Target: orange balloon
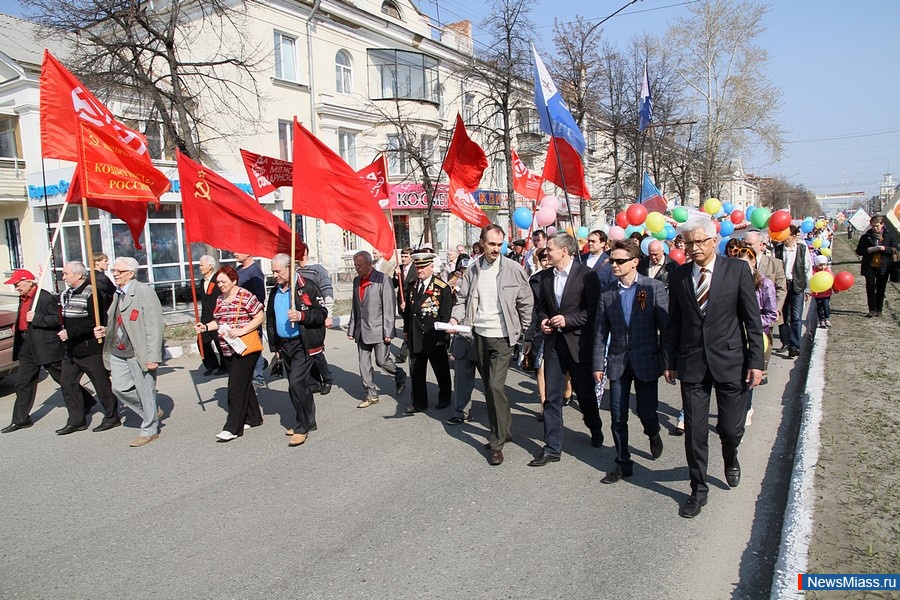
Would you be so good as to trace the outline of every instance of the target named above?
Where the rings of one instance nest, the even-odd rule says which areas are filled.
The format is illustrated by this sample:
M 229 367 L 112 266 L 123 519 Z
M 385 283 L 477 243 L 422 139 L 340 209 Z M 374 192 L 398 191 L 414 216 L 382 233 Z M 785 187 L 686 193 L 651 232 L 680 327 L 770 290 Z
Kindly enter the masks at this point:
M 772 241 L 781 242 L 788 238 L 790 235 L 790 227 L 781 231 L 773 232 L 771 230 L 769 236 Z

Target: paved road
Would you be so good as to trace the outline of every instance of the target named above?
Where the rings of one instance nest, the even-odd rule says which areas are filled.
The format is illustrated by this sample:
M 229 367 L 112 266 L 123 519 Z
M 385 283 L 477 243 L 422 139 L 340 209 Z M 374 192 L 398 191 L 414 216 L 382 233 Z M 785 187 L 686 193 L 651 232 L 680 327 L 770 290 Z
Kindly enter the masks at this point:
M 318 429 L 303 447 L 288 448 L 281 417 L 290 409 L 283 380 L 260 392 L 266 423 L 227 445 L 214 443 L 224 421 L 225 380 L 198 377 L 195 356 L 171 361 L 162 368 L 159 385 L 166 416 L 159 441 L 138 450 L 127 447 L 138 423 L 129 412 L 125 427 L 102 433 L 85 432 L 61 437 L 52 433 L 66 421 L 60 395 L 49 378 L 41 382 L 32 429 L 0 436 L 0 597 L 5 598 L 518 598 L 756 598 L 768 596 L 799 409 L 789 377 L 801 364 L 774 357 L 768 384 L 756 395 L 756 415 L 740 450 L 744 473 L 740 488 L 727 490 L 717 437 L 711 436 L 711 502 L 696 520 L 679 519 L 676 512 L 688 489 L 682 438 L 664 435 L 665 453 L 654 463 L 634 415 L 631 428 L 636 464 L 634 478 L 609 486 L 599 484 L 603 473 L 614 466 L 607 412 L 603 412 L 608 446 L 593 450 L 575 407 L 566 408 L 567 432 L 563 461 L 537 469 L 525 465 L 540 448 L 541 425 L 534 418 L 536 390 L 530 377 L 510 371 L 515 436 L 502 467 L 489 467 L 482 450 L 487 421 L 482 395 L 475 390 L 475 422 L 457 428 L 445 426 L 446 411 L 399 417 L 404 405 L 385 395 L 381 403 L 363 411 L 354 408 L 361 395 L 353 345 L 339 332 L 329 333 L 328 352 L 339 383 L 328 397 L 318 397 Z M 673 429 L 679 404 L 676 388 L 661 383 L 665 428 Z M 0 424 L 9 422 L 12 404 L 12 379 L 0 382 Z M 375 381 L 389 392 L 393 384 L 382 374 Z

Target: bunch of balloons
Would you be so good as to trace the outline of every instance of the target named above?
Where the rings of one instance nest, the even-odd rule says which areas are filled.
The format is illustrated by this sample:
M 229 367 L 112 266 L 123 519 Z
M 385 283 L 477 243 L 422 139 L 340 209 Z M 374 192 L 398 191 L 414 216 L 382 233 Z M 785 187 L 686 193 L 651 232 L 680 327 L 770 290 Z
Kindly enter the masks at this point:
M 819 293 L 824 292 L 830 289 L 834 292 L 841 292 L 849 290 L 854 284 L 854 275 L 846 270 L 833 275 L 826 271 L 819 271 L 814 274 L 809 282 L 810 290 L 815 293 Z

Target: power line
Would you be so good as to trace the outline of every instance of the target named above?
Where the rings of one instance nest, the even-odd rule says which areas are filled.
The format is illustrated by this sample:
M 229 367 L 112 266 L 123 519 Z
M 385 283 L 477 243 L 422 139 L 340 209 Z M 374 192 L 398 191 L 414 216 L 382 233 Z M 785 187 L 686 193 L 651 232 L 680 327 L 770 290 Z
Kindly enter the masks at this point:
M 692 4 L 702 1 L 700 0 L 689 0 L 689 1 L 657 7 L 623 12 L 619 15 L 615 16 L 622 16 L 633 15 L 650 12 Z M 603 20 L 599 17 L 594 18 L 584 19 L 587 24 L 593 21 L 598 21 Z M 544 25 L 542 26 L 536 26 L 537 30 L 554 26 L 552 25 Z
M 805 143 L 842 140 L 890 134 L 895 133 L 900 133 L 900 127 L 889 129 L 847 134 L 818 138 L 795 140 L 785 142 L 786 144 Z

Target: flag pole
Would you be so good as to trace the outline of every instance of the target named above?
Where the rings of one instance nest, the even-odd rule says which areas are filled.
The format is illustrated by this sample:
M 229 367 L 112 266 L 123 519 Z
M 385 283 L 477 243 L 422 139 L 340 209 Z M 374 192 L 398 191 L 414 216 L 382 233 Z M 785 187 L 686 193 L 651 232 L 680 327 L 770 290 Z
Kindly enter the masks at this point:
M 92 292 L 92 305 L 94 312 L 95 327 L 101 326 L 96 278 L 95 264 L 93 254 L 92 234 L 90 228 L 88 204 L 86 196 L 82 196 L 81 202 L 82 206 L 82 213 L 85 233 L 86 251 L 88 262 Z M 102 344 L 102 338 L 98 338 L 98 342 Z
M 193 274 L 192 238 L 190 235 L 190 228 L 188 224 L 188 219 L 183 219 L 184 222 L 186 247 L 189 266 L 189 278 L 191 282 L 191 289 L 195 320 L 196 324 L 200 322 L 200 316 L 197 298 L 196 283 Z M 205 358 L 202 339 L 202 334 L 197 333 L 197 340 L 201 359 Z M 184 217 L 184 209 L 181 207 L 182 217 Z M 181 154 L 179 149 L 176 158 Z M 182 203 L 184 199 L 184 195 L 182 193 Z M 179 161 L 179 169 L 181 163 Z
M 60 214 L 56 226 L 49 243 L 49 255 L 42 268 L 38 276 L 38 283 L 34 302 L 36 307 L 44 280 L 49 270 L 55 270 L 50 267 L 54 264 L 53 249 L 60 234 L 62 223 L 69 203 L 65 201 L 60 209 Z M 48 224 L 48 234 L 49 232 L 49 222 Z M 46 187 L 44 193 L 46 196 Z
M 295 275 L 296 245 L 296 215 L 293 210 L 293 205 L 292 203 L 291 218 L 291 257 L 289 271 L 291 279 L 290 294 L 290 309 L 295 311 L 295 298 L 297 278 Z M 294 323 L 291 321 L 291 327 L 294 328 Z
M 41 160 L 41 168 L 43 188 L 44 214 L 48 237 L 51 237 L 49 229 L 50 225 L 49 220 L 49 210 L 45 166 L 43 154 Z M 53 255 L 53 249 L 54 241 L 50 241 L 49 265 L 51 270 L 55 271 L 55 259 Z M 59 294 L 58 282 L 55 277 L 52 279 L 55 292 Z M 61 211 L 60 220 L 57 226 L 57 234 L 62 221 L 62 215 L 65 211 L 64 207 Z M 52 236 L 55 241 L 56 235 Z M 36 298 L 35 303 L 36 306 Z
M 551 143 L 553 147 L 557 162 L 558 172 L 562 182 L 567 214 L 573 231 L 573 238 L 575 230 L 573 216 L 571 210 L 570 202 L 563 168 L 560 160 L 560 156 L 557 143 L 556 142 L 556 137 L 551 135 Z M 553 127 L 552 117 L 549 117 L 549 110 L 548 113 L 548 119 L 550 119 L 551 131 Z
M 431 216 L 435 197 L 437 193 L 438 186 L 443 170 L 443 166 L 450 148 L 450 144 L 448 144 L 446 153 L 445 152 L 441 162 L 442 168 L 438 171 L 436 180 L 434 181 L 432 190 L 428 200 L 427 221 L 431 225 Z M 455 132 L 456 120 L 454 120 L 454 124 L 451 130 L 450 137 L 451 143 Z M 420 247 L 425 233 L 424 228 L 420 239 L 419 245 Z

